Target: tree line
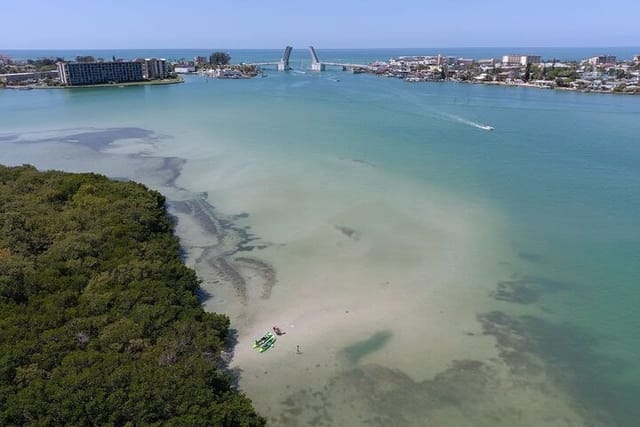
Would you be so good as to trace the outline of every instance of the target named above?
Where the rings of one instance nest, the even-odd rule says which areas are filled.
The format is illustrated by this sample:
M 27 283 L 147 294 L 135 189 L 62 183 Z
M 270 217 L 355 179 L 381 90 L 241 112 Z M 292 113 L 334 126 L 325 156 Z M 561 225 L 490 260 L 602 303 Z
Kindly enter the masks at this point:
M 199 283 L 194 271 L 181 262 L 179 245 L 166 212 L 164 196 L 137 183 L 112 181 L 98 174 L 72 174 L 54 171 L 40 172 L 31 166 L 7 167 L 0 165 L 0 344 L 0 425 L 140 425 L 157 424 L 235 426 L 264 426 L 265 420 L 257 414 L 246 396 L 234 390 L 230 376 L 224 371 L 220 356 L 229 333 L 229 319 L 224 315 L 205 312 L 195 294 Z

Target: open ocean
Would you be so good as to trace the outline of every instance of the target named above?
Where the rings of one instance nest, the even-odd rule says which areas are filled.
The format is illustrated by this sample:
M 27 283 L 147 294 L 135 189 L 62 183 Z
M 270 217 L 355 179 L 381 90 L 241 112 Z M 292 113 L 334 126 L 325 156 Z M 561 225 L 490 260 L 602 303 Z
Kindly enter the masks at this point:
M 208 309 L 228 313 L 238 337 L 235 351 L 229 354 L 230 366 L 245 391 L 272 425 L 631 426 L 638 426 L 640 386 L 640 97 L 451 83 L 413 83 L 332 69 L 312 74 L 307 50 L 297 49 L 292 57 L 293 70 L 284 74 L 267 68 L 265 78 L 237 81 L 187 76 L 183 85 L 63 90 L 0 90 L 0 163 L 77 171 L 93 171 L 138 180 L 166 194 L 189 263 L 203 279 L 202 299 Z M 572 61 L 605 52 L 629 60 L 640 48 L 462 48 L 456 49 L 318 50 L 322 61 L 368 62 L 405 54 L 435 54 L 479 58 L 521 53 Z M 78 51 L 1 51 L 14 58 L 94 56 L 192 58 L 210 50 Z M 287 331 L 272 350 L 258 355 L 250 343 L 275 324 Z M 259 62 L 278 59 L 282 51 L 230 50 L 233 62 Z

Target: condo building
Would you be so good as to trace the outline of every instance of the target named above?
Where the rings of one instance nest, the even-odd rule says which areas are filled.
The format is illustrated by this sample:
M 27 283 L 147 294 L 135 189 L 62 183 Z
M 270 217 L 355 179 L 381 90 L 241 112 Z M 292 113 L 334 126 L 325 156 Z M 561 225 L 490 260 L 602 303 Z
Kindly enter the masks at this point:
M 164 58 L 156 59 L 158 58 L 140 58 L 133 60 L 142 64 L 142 75 L 144 79 L 162 79 L 167 78 L 170 73 L 169 66 Z
M 58 62 L 57 66 L 61 84 L 70 86 L 79 85 L 85 85 L 111 83 L 119 83 L 140 81 L 143 80 L 142 65 L 140 62 L 91 62 L 87 63 L 71 62 Z
M 533 55 L 504 55 L 502 59 L 502 64 L 507 66 L 512 65 L 525 66 L 529 64 L 539 64 L 541 61 L 541 56 Z
M 590 65 L 592 65 L 615 64 L 617 59 L 616 56 L 608 55 L 599 55 L 590 58 L 587 60 Z

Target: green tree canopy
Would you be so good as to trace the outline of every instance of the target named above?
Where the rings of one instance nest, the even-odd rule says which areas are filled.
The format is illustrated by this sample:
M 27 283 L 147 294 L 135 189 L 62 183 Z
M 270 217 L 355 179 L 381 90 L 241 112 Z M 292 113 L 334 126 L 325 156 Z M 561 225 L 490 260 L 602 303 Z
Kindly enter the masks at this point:
M 219 66 L 222 65 L 226 65 L 230 63 L 231 57 L 228 53 L 224 52 L 215 52 L 210 55 L 209 60 L 210 64 Z
M 76 56 L 76 61 L 79 62 L 95 62 L 95 58 L 92 56 L 88 55 L 86 56 Z
M 241 426 L 262 426 L 266 421 L 254 412 L 249 398 L 233 390 L 231 377 L 221 369 L 221 351 L 228 333 L 229 321 L 225 315 L 204 312 L 195 294 L 198 284 L 195 273 L 181 262 L 179 245 L 166 214 L 164 196 L 133 182 L 116 182 L 95 174 L 42 173 L 29 166 L 10 168 L 0 166 L 0 343 L 0 425 L 147 425 L 151 424 Z

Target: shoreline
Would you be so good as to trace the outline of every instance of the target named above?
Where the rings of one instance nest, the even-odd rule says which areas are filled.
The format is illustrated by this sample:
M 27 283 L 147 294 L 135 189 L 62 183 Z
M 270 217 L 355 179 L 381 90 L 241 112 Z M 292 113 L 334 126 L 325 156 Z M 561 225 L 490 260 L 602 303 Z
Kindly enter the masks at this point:
M 569 92 L 603 94 L 624 95 L 640 95 L 640 90 L 632 91 L 615 91 L 588 89 L 582 89 L 566 87 L 555 87 L 525 83 L 492 82 L 480 82 L 464 81 L 444 80 L 445 82 L 460 83 L 465 83 L 475 85 L 500 86 L 509 87 L 520 87 L 536 89 L 540 89 Z M 423 82 L 427 83 L 428 81 Z
M 478 325 L 473 319 L 473 313 L 463 314 L 466 320 L 462 323 L 450 305 L 469 306 L 468 301 L 461 305 L 453 292 L 457 287 L 441 288 L 425 295 L 404 294 L 412 289 L 387 278 L 388 274 L 374 275 L 367 288 L 376 304 L 355 304 L 347 298 L 335 298 L 340 304 L 333 304 L 325 296 L 340 296 L 342 284 L 364 283 L 361 277 L 372 276 L 366 270 L 340 269 L 341 264 L 324 262 L 332 269 L 318 269 L 318 263 L 311 256 L 337 253 L 351 266 L 361 256 L 388 257 L 383 245 L 374 245 L 380 238 L 372 239 L 378 227 L 366 226 L 353 219 L 361 217 L 358 211 L 348 215 L 330 216 L 331 222 L 299 242 L 276 242 L 258 257 L 280 268 L 271 303 L 261 297 L 264 288 L 255 280 L 246 282 L 247 296 L 255 305 L 233 326 L 238 330 L 232 372 L 241 374 L 241 386 L 275 423 L 289 421 L 300 425 L 319 417 L 337 422 L 352 420 L 359 414 L 369 417 L 379 416 L 390 424 L 394 417 L 407 421 L 404 425 L 420 425 L 417 420 L 431 419 L 442 422 L 453 419 L 459 425 L 469 425 L 463 411 L 470 411 L 478 417 L 491 416 L 491 410 L 520 408 L 528 396 L 539 404 L 550 403 L 545 413 L 561 416 L 566 414 L 564 395 L 555 395 L 553 401 L 520 386 L 502 402 L 500 398 L 509 380 L 526 381 L 525 385 L 548 385 L 541 379 L 510 375 L 500 363 L 501 357 L 519 363 L 530 351 L 526 348 L 507 348 L 504 355 L 496 355 L 497 362 L 479 357 L 476 351 L 464 354 L 463 360 L 453 352 L 439 355 L 427 346 L 417 353 L 426 355 L 423 361 L 433 366 L 436 358 L 450 355 L 447 366 L 417 375 L 402 365 L 415 365 L 414 347 L 408 347 L 406 334 L 415 332 L 415 326 L 403 327 L 388 339 L 389 346 L 377 352 L 374 344 L 384 342 L 389 324 L 402 326 L 402 321 L 389 316 L 404 312 L 393 306 L 384 317 L 372 312 L 372 307 L 384 307 L 403 298 L 419 303 L 421 319 L 430 318 L 426 344 L 440 343 L 438 347 L 452 348 L 463 343 L 491 343 L 494 336 L 503 341 L 511 335 L 507 317 L 490 316 L 486 325 Z M 187 229 L 175 230 L 186 256 L 198 258 L 216 238 L 224 242 L 218 246 L 220 255 L 245 258 L 248 252 L 231 253 L 239 247 L 236 232 L 226 237 L 211 237 L 192 225 L 201 224 L 203 230 L 219 230 L 229 223 L 244 231 L 244 213 L 233 216 L 222 214 L 214 207 L 225 200 L 213 192 L 211 199 L 204 191 L 209 188 L 193 184 L 194 171 L 177 158 L 170 162 L 146 156 L 142 151 L 128 154 L 120 160 L 143 161 L 147 169 L 143 174 L 170 200 L 184 202 L 172 206 L 185 213 L 185 220 L 177 223 Z M 236 282 L 212 278 L 201 285 L 203 299 L 226 308 L 241 307 L 238 297 L 243 291 L 233 288 Z M 246 346 L 251 339 L 272 325 L 279 325 L 289 333 L 280 339 L 275 350 L 259 356 Z M 155 135 L 129 131 L 109 137 L 151 139 Z M 533 409 L 526 412 L 523 424 L 536 425 L 540 422 Z M 260 219 L 252 214 L 250 225 L 258 236 L 266 236 L 255 221 Z M 447 402 L 447 398 L 459 399 L 465 403 L 461 411 Z M 110 146 L 106 139 L 101 146 L 90 145 L 88 137 L 86 146 L 99 152 Z M 283 251 L 297 254 L 302 261 L 292 265 L 290 256 L 283 258 Z M 292 371 L 306 378 L 304 384 L 289 378 Z M 361 212 L 382 212 L 367 205 Z M 303 355 L 295 355 L 295 344 L 300 344 Z M 84 140 L 71 134 L 61 140 Z M 207 268 L 209 257 L 204 256 L 201 265 Z M 247 379 L 255 383 L 254 387 L 244 387 Z M 401 360 L 396 353 L 408 348 Z M 402 413 L 408 402 L 413 411 Z M 287 306 L 287 299 L 302 303 Z M 203 278 L 207 273 L 197 268 L 198 275 Z M 325 358 L 324 347 L 333 346 Z M 333 270 L 348 272 L 337 277 Z M 474 328 L 461 329 L 473 321 Z M 217 219 L 210 219 L 207 212 L 213 212 Z M 448 252 L 452 256 L 459 252 L 452 249 Z M 231 314 L 232 310 L 213 310 Z M 403 251 L 397 253 L 412 254 L 416 251 Z M 401 259 L 408 263 L 408 254 Z M 374 348 L 366 353 L 368 344 Z M 340 342 L 331 343 L 337 336 Z M 577 416 L 570 412 L 570 420 Z
M 566 92 L 588 93 L 601 94 L 624 95 L 640 95 L 640 89 L 632 91 L 617 91 L 609 90 L 583 89 L 567 87 L 548 86 L 529 83 L 500 82 L 492 81 L 479 81 L 447 79 L 441 80 L 411 80 L 401 79 L 407 83 L 417 84 L 424 83 L 448 83 L 459 84 L 480 85 L 491 86 L 514 87 L 518 87 Z M 384 77 L 393 78 L 392 76 L 379 75 L 378 77 Z
M 184 83 L 184 79 L 181 77 L 173 79 L 168 79 L 144 81 L 136 82 L 110 83 L 90 85 L 59 86 L 27 85 L 12 85 L 0 86 L 3 89 L 22 90 L 45 89 L 75 89 L 98 88 L 121 88 L 126 87 L 147 86 L 160 85 L 158 86 Z

